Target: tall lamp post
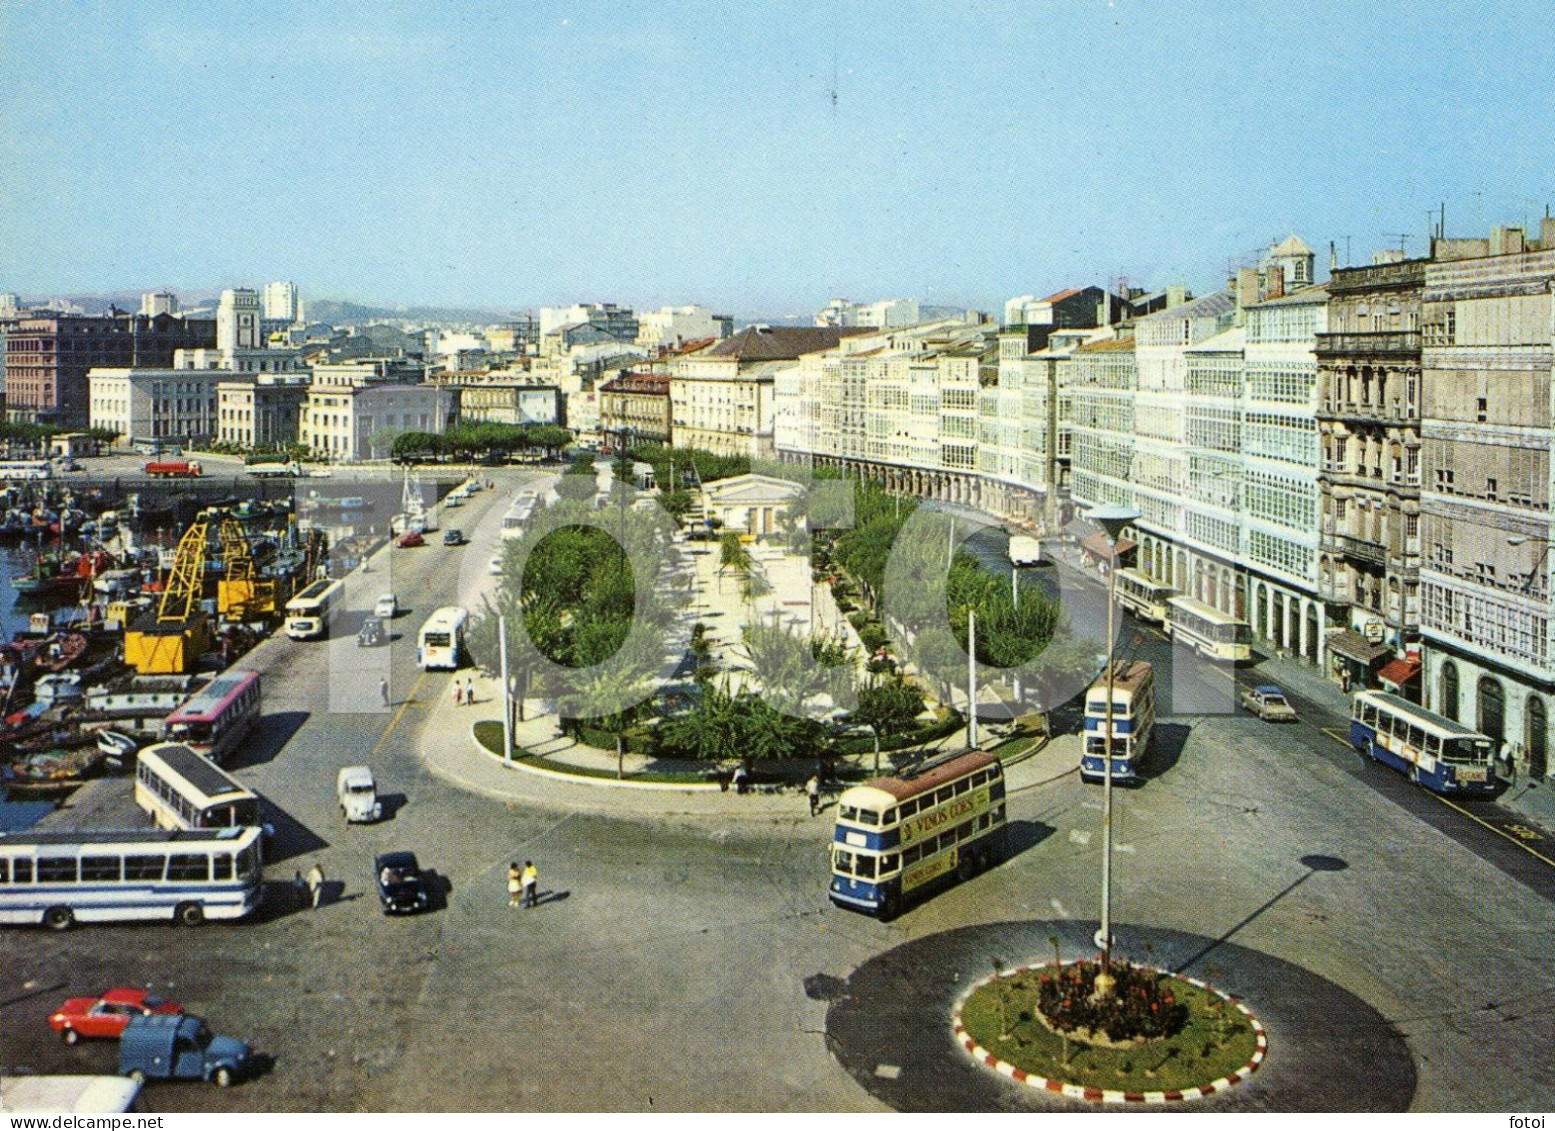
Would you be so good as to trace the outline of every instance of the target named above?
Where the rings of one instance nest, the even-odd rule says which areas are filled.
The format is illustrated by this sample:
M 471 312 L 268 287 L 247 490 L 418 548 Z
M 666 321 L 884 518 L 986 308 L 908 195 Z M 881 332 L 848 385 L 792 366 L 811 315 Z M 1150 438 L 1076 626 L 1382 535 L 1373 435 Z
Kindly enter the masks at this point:
M 1108 505 L 1087 510 L 1085 517 L 1103 528 L 1108 538 L 1107 666 L 1103 748 L 1103 862 L 1101 900 L 1101 923 L 1096 941 L 1102 952 L 1103 970 L 1096 980 L 1097 997 L 1109 996 L 1114 983 L 1110 970 L 1112 940 L 1111 907 L 1113 735 L 1113 704 L 1115 669 L 1115 591 L 1118 559 L 1117 544 L 1123 529 L 1141 517 L 1137 511 L 1122 505 Z

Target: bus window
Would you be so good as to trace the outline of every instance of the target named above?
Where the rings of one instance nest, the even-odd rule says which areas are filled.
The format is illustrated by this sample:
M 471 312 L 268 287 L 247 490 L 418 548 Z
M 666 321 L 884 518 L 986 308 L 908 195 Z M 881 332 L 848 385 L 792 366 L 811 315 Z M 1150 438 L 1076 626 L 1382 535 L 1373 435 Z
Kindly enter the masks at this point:
M 221 853 L 213 856 L 213 878 L 220 881 L 233 879 L 233 860 L 231 854 Z
M 239 880 L 258 873 L 260 866 L 260 846 L 257 842 L 240 851 L 237 860 L 237 871 Z
M 853 870 L 853 856 L 851 852 L 843 849 L 837 849 L 835 856 L 835 870 L 845 873 L 851 874 Z
M 869 826 L 878 826 L 880 823 L 880 814 L 872 810 L 864 809 L 858 810 L 858 819 L 859 823 Z
M 50 857 L 40 857 L 37 862 L 37 875 L 40 883 L 78 883 L 77 868 L 76 858 Z
M 856 822 L 858 819 L 858 809 L 854 806 L 849 805 L 840 807 L 838 816 L 839 820 Z
M 970 781 L 964 778 L 956 782 L 953 785 L 954 794 L 958 796 L 968 791 L 970 787 Z
M 121 858 L 117 856 L 104 856 L 102 857 L 82 857 L 80 864 L 80 877 L 82 882 L 118 882 L 121 877 Z
M 1440 737 L 1434 734 L 1427 734 L 1425 737 L 1425 750 L 1427 754 L 1433 757 L 1439 757 L 1441 750 L 1441 742 Z
M 882 877 L 887 875 L 897 870 L 898 866 L 898 858 L 896 854 L 888 854 L 880 857 L 879 872 Z
M 935 794 L 935 802 L 941 804 L 951 799 L 953 795 L 953 790 L 951 786 L 947 785 L 939 788 Z
M 882 824 L 888 826 L 896 823 L 898 819 L 898 810 L 894 808 L 886 811 L 882 819 Z
M 1408 744 L 1418 750 L 1424 745 L 1424 731 L 1418 726 L 1411 725 L 1409 729 Z
M 169 858 L 167 877 L 168 881 L 209 881 L 209 857 L 204 854 L 172 854 Z
M 909 818 L 918 812 L 919 804 L 918 799 L 912 799 L 903 803 L 900 807 L 900 814 L 902 819 Z
M 165 859 L 162 855 L 130 855 L 125 858 L 124 876 L 126 880 L 141 881 L 159 881 L 163 879 Z
M 1375 727 L 1377 714 L 1375 706 L 1369 703 L 1362 702 L 1360 710 L 1360 718 L 1364 725 Z
M 1476 743 L 1471 739 L 1452 739 L 1443 743 L 1443 760 L 1455 762 L 1471 762 L 1476 761 Z
M 7 858 L 0 858 L 0 883 L 9 883 L 9 871 L 8 866 L 9 862 Z
M 951 848 L 956 843 L 956 835 L 954 830 L 950 830 L 940 835 L 938 839 L 938 850 L 944 850 Z
M 1105 699 L 1094 699 L 1087 702 L 1086 711 L 1096 714 L 1104 714 L 1106 710 L 1106 703 Z
M 32 861 L 28 859 L 16 859 L 14 863 L 13 876 L 13 883 L 31 883 L 33 874 Z
M 876 857 L 860 854 L 855 861 L 855 873 L 859 878 L 874 879 L 876 870 Z

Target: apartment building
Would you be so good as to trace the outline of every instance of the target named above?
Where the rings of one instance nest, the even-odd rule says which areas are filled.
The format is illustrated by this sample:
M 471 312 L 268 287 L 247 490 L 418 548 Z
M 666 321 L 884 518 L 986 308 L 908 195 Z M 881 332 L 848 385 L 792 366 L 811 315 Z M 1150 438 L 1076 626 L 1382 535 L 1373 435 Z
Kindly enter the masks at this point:
M 315 385 L 310 388 L 299 414 L 299 442 L 319 457 L 340 461 L 389 458 L 395 436 L 406 431 L 441 433 L 456 420 L 456 396 L 450 388 L 427 384 Z
M 1528 244 L 1521 229 L 1494 229 L 1487 241 L 1436 240 L 1421 296 L 1421 633 L 1424 643 L 1426 705 L 1514 747 L 1530 774 L 1548 773 L 1548 720 L 1555 689 L 1555 659 L 1551 646 L 1551 441 L 1552 289 L 1555 285 L 1555 221 L 1545 219 L 1537 243 Z
M 672 417 L 669 376 L 665 374 L 626 372 L 599 387 L 600 431 L 613 446 L 615 435 L 624 431 L 632 433 L 636 441 L 669 445 L 672 441 Z
M 1361 634 L 1369 645 L 1386 647 L 1390 661 L 1378 673 L 1388 684 L 1418 700 L 1420 660 L 1421 354 L 1420 312 L 1428 260 L 1385 255 L 1371 265 L 1333 270 L 1330 280 L 1329 326 L 1318 338 L 1319 387 L 1320 517 L 1319 594 L 1340 625 Z M 1340 683 L 1353 683 L 1363 679 L 1375 661 L 1336 656 L 1333 671 Z
M 304 371 L 292 374 L 258 374 L 244 378 L 233 378 L 231 374 L 216 384 L 217 406 L 217 440 L 252 448 L 289 446 L 298 443 L 301 409 L 308 396 L 311 376 Z
M 88 376 L 89 403 L 88 426 L 111 429 L 132 443 L 155 440 L 191 444 L 214 438 L 218 435 L 218 384 L 233 377 L 228 371 L 161 368 L 117 368 L 101 367 L 92 369 Z

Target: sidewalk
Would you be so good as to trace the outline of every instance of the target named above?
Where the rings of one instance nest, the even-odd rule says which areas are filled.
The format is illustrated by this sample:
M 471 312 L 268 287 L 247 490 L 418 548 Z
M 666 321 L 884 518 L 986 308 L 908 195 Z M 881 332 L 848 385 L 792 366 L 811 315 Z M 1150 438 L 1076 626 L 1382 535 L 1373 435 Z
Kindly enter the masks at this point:
M 821 813 L 812 820 L 803 791 L 739 794 L 710 783 L 691 786 L 619 782 L 612 777 L 569 779 L 566 774 L 516 763 L 509 765 L 477 742 L 472 731 L 478 721 L 500 722 L 500 700 L 496 681 L 476 673 L 474 706 L 454 705 L 446 678 L 425 681 L 423 698 L 414 704 L 429 709 L 421 740 L 421 759 L 434 775 L 458 787 L 505 802 L 566 811 L 582 810 L 630 818 L 713 817 L 761 821 L 798 830 L 833 819 L 836 794 L 823 792 Z M 526 719 L 514 727 L 515 751 L 542 754 L 557 761 L 614 775 L 616 753 L 582 745 L 557 735 L 555 714 Z M 1007 785 L 1010 792 L 1033 787 L 1074 771 L 1078 764 L 1078 735 L 1061 735 L 1008 770 Z M 658 761 L 629 753 L 624 764 L 628 772 L 706 769 L 701 762 Z M 472 674 L 460 671 L 461 680 Z

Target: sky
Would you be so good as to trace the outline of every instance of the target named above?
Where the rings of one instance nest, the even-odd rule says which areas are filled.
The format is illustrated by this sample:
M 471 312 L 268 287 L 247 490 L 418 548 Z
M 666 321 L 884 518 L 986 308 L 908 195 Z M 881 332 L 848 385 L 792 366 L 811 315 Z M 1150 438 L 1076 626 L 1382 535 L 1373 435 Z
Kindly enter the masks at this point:
M 581 301 L 614 301 L 645 308 L 695 302 L 741 317 L 812 313 L 834 296 L 997 308 L 1006 297 L 1120 279 L 1148 289 L 1182 282 L 1200 294 L 1222 287 L 1228 268 L 1295 230 L 1317 251 L 1320 276 L 1333 240 L 1342 266 L 1387 245 L 1422 254 L 1429 211 L 1445 203 L 1449 235 L 1483 234 L 1491 223 L 1534 223 L 1555 198 L 1555 64 L 1543 2 L 1424 6 L 1390 0 L 1259 3 L 1115 0 L 768 3 L 583 2 L 138 4 L 0 0 L 0 289 L 28 296 L 298 283 L 307 298 L 519 309 Z

